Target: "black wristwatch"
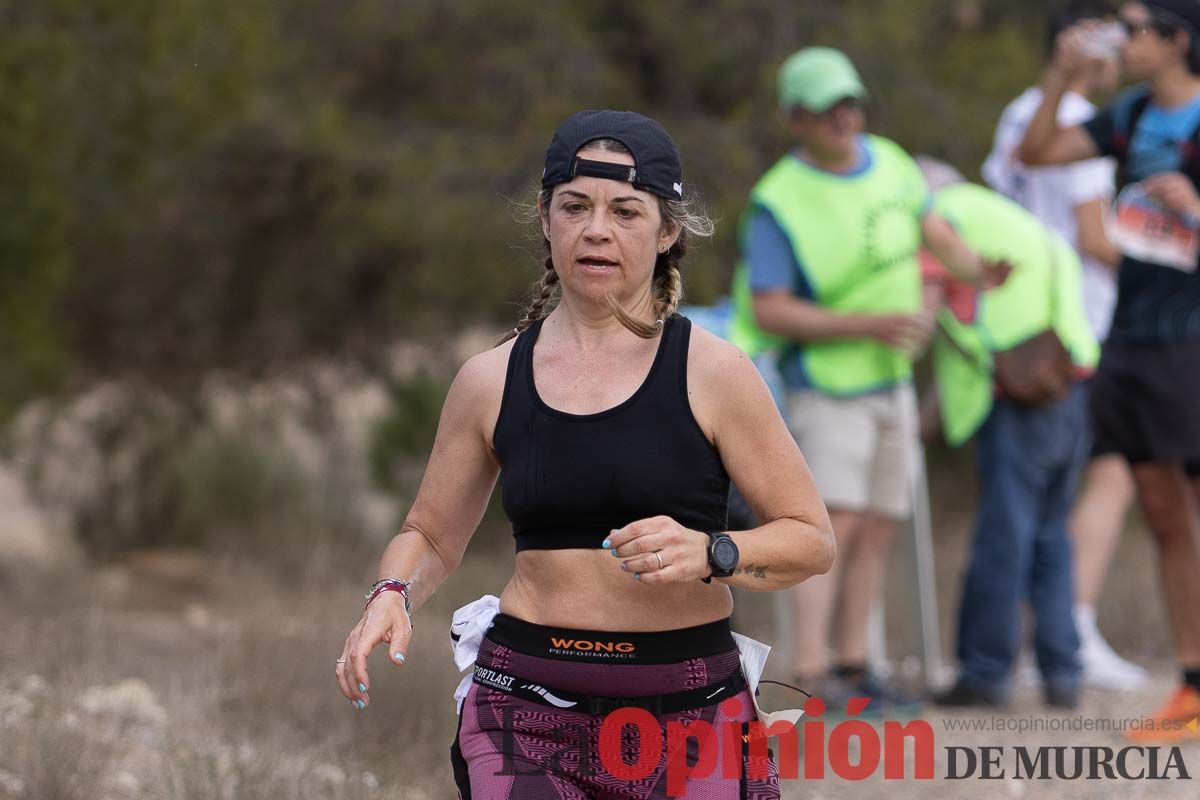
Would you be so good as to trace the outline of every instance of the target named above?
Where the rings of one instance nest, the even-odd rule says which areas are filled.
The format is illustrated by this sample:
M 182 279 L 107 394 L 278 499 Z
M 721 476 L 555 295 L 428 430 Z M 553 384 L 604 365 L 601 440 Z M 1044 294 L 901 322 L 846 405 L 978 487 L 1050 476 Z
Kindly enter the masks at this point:
M 710 583 L 713 577 L 728 577 L 734 574 L 739 561 L 739 551 L 735 541 L 725 532 L 709 532 L 710 542 L 708 548 L 708 561 L 712 568 L 711 575 L 702 579 L 705 583 Z

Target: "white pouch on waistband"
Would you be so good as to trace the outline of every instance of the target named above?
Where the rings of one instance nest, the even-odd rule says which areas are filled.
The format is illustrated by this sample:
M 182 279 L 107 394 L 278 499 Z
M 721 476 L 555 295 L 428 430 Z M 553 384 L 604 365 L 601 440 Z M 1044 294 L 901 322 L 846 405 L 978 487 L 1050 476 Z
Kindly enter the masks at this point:
M 785 722 L 795 726 L 804 712 L 802 709 L 785 709 L 773 712 L 764 712 L 759 705 L 757 695 L 758 684 L 771 650 L 770 646 L 746 636 L 733 632 L 733 637 L 738 647 L 741 664 L 759 721 L 769 728 L 773 722 Z

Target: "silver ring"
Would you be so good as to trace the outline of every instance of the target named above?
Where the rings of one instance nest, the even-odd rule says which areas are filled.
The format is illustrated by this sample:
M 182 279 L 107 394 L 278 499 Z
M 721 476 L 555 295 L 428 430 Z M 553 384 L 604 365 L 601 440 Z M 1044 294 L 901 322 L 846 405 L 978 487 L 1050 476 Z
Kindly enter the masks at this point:
M 664 565 L 659 551 L 654 551 L 653 554 L 656 558 L 658 562 L 658 567 L 661 571 L 664 567 Z
M 334 664 L 345 664 L 346 662 L 345 660 L 341 659 L 336 659 Z

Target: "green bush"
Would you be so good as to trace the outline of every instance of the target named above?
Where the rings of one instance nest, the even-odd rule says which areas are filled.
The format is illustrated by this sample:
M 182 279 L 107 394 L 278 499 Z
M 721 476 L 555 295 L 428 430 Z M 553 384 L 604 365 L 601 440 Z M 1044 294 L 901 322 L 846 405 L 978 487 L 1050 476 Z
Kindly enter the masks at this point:
M 196 436 L 178 455 L 170 470 L 172 489 L 177 495 L 172 522 L 169 527 L 180 541 L 202 545 L 223 534 L 301 525 L 314 513 L 313 481 L 282 451 L 249 435 L 208 431 Z
M 397 466 L 401 463 L 425 462 L 432 448 L 440 414 L 449 386 L 421 373 L 412 379 L 392 382 L 389 389 L 392 406 L 390 412 L 376 425 L 370 447 L 371 475 L 377 486 L 388 491 L 409 494 L 415 490 L 415 485 L 406 485 L 398 473 Z
M 773 74 L 786 54 L 807 43 L 840 45 L 857 61 L 872 92 L 870 125 L 910 148 L 949 158 L 972 175 L 986 151 L 998 112 L 1039 70 L 1041 4 L 1030 0 L 925 0 L 782 4 L 769 0 L 714 0 L 629 4 L 395 0 L 349 4 L 328 0 L 271 3 L 264 0 L 43 0 L 0 4 L 0 88 L 10 112 L 0 138 L 0 353 L 0 416 L 24 399 L 97 374 L 136 374 L 172 387 L 213 366 L 254 373 L 320 352 L 378 359 L 381 344 L 398 335 L 424 337 L 471 322 L 509 322 L 541 259 L 511 215 L 509 200 L 528 196 L 554 125 L 580 107 L 634 108 L 660 117 L 682 146 L 688 184 L 699 191 L 720 223 L 716 239 L 697 248 L 684 269 L 689 300 L 705 304 L 724 292 L 736 253 L 735 226 L 752 183 L 788 145 L 773 102 Z

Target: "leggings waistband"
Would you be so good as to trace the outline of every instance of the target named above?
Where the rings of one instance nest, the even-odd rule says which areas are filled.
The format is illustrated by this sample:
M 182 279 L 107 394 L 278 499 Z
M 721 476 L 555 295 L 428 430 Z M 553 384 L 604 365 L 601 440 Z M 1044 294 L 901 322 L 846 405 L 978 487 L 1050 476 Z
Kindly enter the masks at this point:
M 735 671 L 721 680 L 693 688 L 651 695 L 609 696 L 575 692 L 537 683 L 509 672 L 477 665 L 472 676 L 473 682 L 485 688 L 511 695 L 552 708 L 577 711 L 602 716 L 618 709 L 632 707 L 644 709 L 657 716 L 706 707 L 736 696 L 748 686 L 741 671 Z
M 667 664 L 724 653 L 738 649 L 727 618 L 692 627 L 650 632 L 620 632 L 562 628 L 531 623 L 503 613 L 498 613 L 485 637 L 490 641 L 519 653 L 548 659 L 592 663 L 637 664 Z

